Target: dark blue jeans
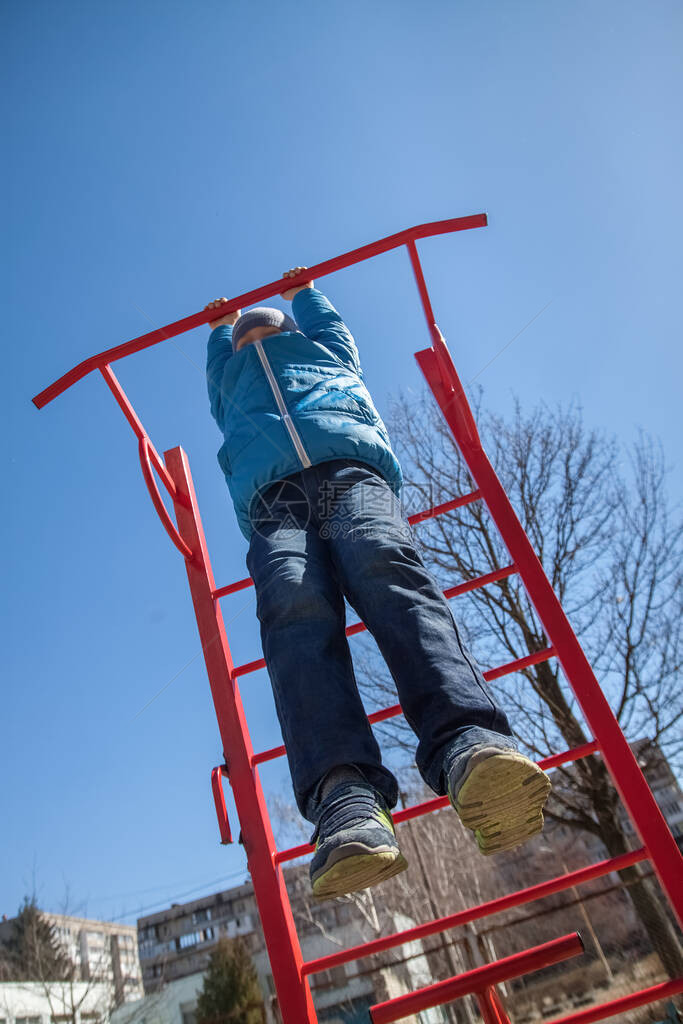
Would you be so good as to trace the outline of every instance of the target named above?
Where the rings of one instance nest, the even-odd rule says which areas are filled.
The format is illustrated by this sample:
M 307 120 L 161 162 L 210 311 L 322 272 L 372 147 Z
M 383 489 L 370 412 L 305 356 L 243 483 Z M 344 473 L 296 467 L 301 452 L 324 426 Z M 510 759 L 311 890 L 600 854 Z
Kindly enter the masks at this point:
M 359 695 L 345 629 L 345 597 L 372 634 L 394 680 L 405 717 L 418 738 L 416 762 L 423 779 L 437 795 L 446 793 L 445 772 L 466 762 L 471 746 L 481 743 L 516 748 L 506 716 L 496 704 L 482 673 L 461 639 L 447 600 L 421 559 L 400 503 L 380 473 L 368 464 L 350 459 L 338 459 L 315 465 L 268 486 L 253 500 L 251 520 L 254 527 L 246 564 L 255 586 L 262 644 L 287 754 L 297 804 L 303 816 L 316 823 L 319 812 L 321 781 L 333 767 L 355 764 L 393 808 L 399 795 L 396 779 L 384 765 Z

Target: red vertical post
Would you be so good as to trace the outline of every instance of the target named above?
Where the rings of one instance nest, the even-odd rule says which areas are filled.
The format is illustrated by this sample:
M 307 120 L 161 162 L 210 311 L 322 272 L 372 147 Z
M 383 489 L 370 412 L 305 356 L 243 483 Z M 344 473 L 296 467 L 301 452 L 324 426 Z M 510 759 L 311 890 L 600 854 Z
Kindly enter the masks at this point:
M 483 993 L 474 993 L 475 997 L 483 1023 L 484 1024 L 499 1024 L 497 1017 L 492 1011 L 490 1006 L 484 997 Z
M 164 452 L 165 463 L 176 489 L 174 504 L 179 533 L 193 554 L 185 563 L 230 782 L 234 791 L 242 836 L 261 920 L 281 1012 L 286 1024 L 318 1024 L 308 981 L 302 974 L 302 956 L 281 868 L 274 863 L 275 845 L 266 804 L 256 768 L 252 766 L 253 752 L 219 604 L 212 593 L 216 589 L 187 458 L 181 447 Z
M 495 986 L 490 986 L 483 994 L 484 999 L 488 1002 L 493 1012 L 496 1016 L 497 1024 L 512 1024 L 510 1017 L 507 1014 Z
M 683 858 L 628 743 L 536 554 L 481 444 L 471 410 L 444 339 L 435 323 L 415 244 L 410 242 L 408 248 L 433 343 L 432 348 L 417 352 L 415 356 L 454 437 L 460 451 L 509 552 L 535 609 L 596 740 L 621 798 L 648 852 L 656 873 L 683 928 Z
M 510 1024 L 510 1019 L 505 1015 L 503 1017 L 499 1011 L 499 1005 L 494 1001 L 492 993 L 493 991 L 490 987 L 481 992 L 475 994 L 475 995 L 484 1023 L 485 1024 Z

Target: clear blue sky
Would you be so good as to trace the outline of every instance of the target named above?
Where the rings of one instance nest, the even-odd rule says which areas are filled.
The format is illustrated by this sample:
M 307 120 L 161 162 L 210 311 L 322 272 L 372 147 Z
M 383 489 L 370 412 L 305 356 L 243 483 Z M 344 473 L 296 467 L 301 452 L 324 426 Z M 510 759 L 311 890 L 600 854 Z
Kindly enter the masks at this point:
M 43 906 L 59 910 L 68 886 L 72 911 L 133 920 L 137 909 L 212 890 L 244 877 L 242 848 L 220 848 L 208 780 L 221 749 L 182 562 L 157 520 L 140 474 L 134 438 L 100 377 L 93 374 L 39 413 L 30 397 L 82 358 L 188 314 L 219 295 L 235 295 L 276 278 L 294 264 L 310 265 L 419 222 L 488 211 L 490 227 L 420 244 L 436 315 L 465 381 L 471 380 L 542 308 L 548 308 L 478 377 L 490 406 L 509 410 L 513 391 L 528 408 L 542 392 L 551 403 L 580 399 L 587 422 L 632 440 L 639 426 L 659 436 L 680 480 L 682 149 L 682 11 L 679 2 L 408 2 L 392 0 L 317 3 L 121 2 L 114 4 L 6 0 L 2 8 L 3 133 L 9 144 L 3 173 L 4 227 L 4 539 L 2 757 L 0 913 L 13 914 L 34 883 Z M 160 452 L 181 443 L 189 454 L 217 579 L 221 584 L 246 575 L 245 550 L 215 456 L 221 440 L 209 413 L 203 374 L 206 328 L 128 359 L 114 367 Z M 413 352 L 429 344 L 404 250 L 320 281 L 357 337 L 369 385 L 381 413 L 398 388 L 423 386 Z M 222 602 L 236 663 L 260 656 L 252 589 Z M 242 681 L 256 748 L 279 741 L 265 674 Z M 281 786 L 283 762 L 262 772 L 268 792 Z

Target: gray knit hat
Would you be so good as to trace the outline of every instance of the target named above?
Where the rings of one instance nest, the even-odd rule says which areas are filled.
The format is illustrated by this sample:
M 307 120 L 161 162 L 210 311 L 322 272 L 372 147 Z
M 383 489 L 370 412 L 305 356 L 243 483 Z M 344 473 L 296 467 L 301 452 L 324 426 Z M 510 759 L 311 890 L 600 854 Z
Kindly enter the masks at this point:
M 276 327 L 281 332 L 294 332 L 298 331 L 297 325 L 293 319 L 283 312 L 275 308 L 263 307 L 256 307 L 241 315 L 233 327 L 232 338 L 233 351 L 237 351 L 237 345 L 240 339 L 251 329 L 258 326 Z

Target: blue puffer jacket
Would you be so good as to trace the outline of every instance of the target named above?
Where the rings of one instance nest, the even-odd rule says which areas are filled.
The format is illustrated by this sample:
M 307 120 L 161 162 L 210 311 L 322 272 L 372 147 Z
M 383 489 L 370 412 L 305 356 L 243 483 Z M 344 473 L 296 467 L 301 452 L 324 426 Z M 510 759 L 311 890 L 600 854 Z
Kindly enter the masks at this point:
M 318 289 L 305 289 L 295 294 L 291 308 L 300 331 L 277 334 L 247 345 L 233 354 L 231 326 L 223 325 L 213 330 L 208 342 L 207 377 L 211 411 L 225 437 L 217 458 L 225 475 L 242 533 L 249 540 L 253 532 L 248 509 L 255 493 L 265 485 L 312 465 L 339 458 L 359 459 L 379 470 L 398 497 L 402 484 L 402 472 L 385 427 L 366 388 L 355 342 L 339 314 Z

